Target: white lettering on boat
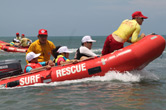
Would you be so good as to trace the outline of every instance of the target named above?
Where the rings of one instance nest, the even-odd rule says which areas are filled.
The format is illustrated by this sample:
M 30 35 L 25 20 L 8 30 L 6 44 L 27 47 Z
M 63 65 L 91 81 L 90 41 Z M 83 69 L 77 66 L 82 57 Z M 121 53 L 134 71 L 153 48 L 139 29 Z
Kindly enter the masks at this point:
M 36 74 L 38 75 L 34 75 L 22 78 L 18 81 L 20 81 L 20 85 L 27 85 L 31 84 L 36 83 L 39 81 L 40 75 L 41 74 Z
M 2 65 L 1 67 L 0 65 L 0 69 L 4 69 L 8 68 L 8 65 Z
M 15 49 L 11 47 L 7 48 L 10 50 L 14 50 Z
M 24 49 L 15 49 L 18 51 L 22 52 L 26 52 L 26 50 Z
M 69 67 L 64 68 L 57 70 L 56 71 L 57 78 L 60 77 L 61 77 L 72 74 L 78 73 L 82 71 L 86 71 L 86 67 L 85 63 L 81 63 L 83 64 L 80 64 Z

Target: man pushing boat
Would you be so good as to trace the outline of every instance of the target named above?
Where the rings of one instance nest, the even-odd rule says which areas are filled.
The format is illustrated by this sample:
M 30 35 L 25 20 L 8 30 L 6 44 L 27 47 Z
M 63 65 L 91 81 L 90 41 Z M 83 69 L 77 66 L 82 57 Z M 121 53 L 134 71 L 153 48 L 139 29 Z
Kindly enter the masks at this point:
M 145 37 L 145 35 L 143 32 L 140 37 L 138 37 L 139 33 L 140 33 L 141 29 L 140 25 L 142 25 L 143 21 L 149 17 L 144 16 L 141 11 L 137 11 L 132 14 L 132 20 L 127 19 L 122 22 L 119 28 L 106 38 L 103 48 L 102 53 L 102 55 L 105 55 L 114 51 L 115 50 L 117 50 L 123 48 L 123 46 L 126 41 L 130 43 L 134 43 L 138 41 L 144 37 Z M 131 38 L 131 39 L 128 38 L 132 37 Z

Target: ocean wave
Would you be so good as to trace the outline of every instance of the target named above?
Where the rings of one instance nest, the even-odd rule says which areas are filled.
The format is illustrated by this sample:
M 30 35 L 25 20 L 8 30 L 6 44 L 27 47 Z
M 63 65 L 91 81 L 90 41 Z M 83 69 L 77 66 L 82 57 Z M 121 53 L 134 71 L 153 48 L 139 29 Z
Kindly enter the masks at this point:
M 0 56 L 25 56 L 25 53 L 21 53 L 17 52 L 19 53 L 13 52 L 6 52 L 2 50 L 0 50 Z

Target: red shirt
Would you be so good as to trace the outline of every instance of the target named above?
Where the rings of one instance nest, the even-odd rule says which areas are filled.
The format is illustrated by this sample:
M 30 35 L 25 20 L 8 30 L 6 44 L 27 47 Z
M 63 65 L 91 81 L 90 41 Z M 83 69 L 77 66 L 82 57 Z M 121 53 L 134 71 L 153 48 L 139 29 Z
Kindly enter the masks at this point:
M 24 73 L 26 73 L 26 69 L 29 65 L 32 69 L 36 68 L 41 67 L 43 66 L 39 63 L 29 63 L 25 66 Z

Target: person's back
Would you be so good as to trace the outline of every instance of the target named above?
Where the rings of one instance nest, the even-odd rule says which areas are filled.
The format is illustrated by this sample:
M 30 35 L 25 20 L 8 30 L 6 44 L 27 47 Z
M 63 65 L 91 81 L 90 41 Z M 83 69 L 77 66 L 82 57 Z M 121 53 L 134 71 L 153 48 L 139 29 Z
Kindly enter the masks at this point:
M 24 34 L 22 34 L 21 37 L 22 37 L 19 45 L 21 47 L 29 47 L 29 46 L 32 42 L 30 39 L 26 38 Z
M 21 43 L 20 41 L 22 47 L 28 47 L 29 46 L 28 41 L 29 43 L 30 39 L 24 37 L 24 38 L 21 39 Z
M 102 51 L 102 55 L 106 55 L 107 54 L 115 51 L 116 50 L 120 49 L 124 47 L 124 44 L 126 41 L 130 43 L 134 43 L 138 41 L 144 37 L 146 36 L 144 35 L 146 34 L 142 33 L 139 38 L 139 34 L 141 30 L 140 24 L 141 26 L 143 22 L 143 20 L 149 18 L 145 16 L 139 11 L 137 11 L 132 14 L 132 20 L 128 20 L 128 19 L 123 21 L 117 30 L 112 33 L 111 35 L 107 36 L 106 41 L 105 39 L 104 45 Z M 130 38 L 131 36 L 131 40 Z
M 132 19 L 134 20 L 130 20 L 126 19 L 128 20 L 124 20 L 116 31 L 115 31 L 112 33 L 122 38 L 124 41 L 125 42 L 132 36 L 133 36 L 131 40 L 132 43 L 133 41 L 133 43 L 138 41 L 139 39 L 137 36 L 139 35 L 141 28 L 139 24 L 138 24 L 136 20 Z

